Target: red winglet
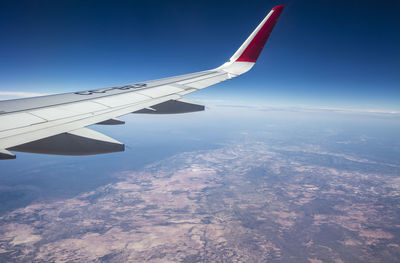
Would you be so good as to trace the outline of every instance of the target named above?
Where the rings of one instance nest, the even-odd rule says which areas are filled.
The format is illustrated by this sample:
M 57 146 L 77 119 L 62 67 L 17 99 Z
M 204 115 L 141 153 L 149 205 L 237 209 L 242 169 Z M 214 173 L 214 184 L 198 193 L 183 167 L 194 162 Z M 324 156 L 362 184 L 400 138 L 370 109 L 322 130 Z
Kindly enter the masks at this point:
M 255 62 L 259 56 L 262 50 L 278 19 L 284 8 L 284 5 L 278 5 L 271 10 L 273 11 L 271 15 L 258 32 L 240 56 L 235 61 L 248 62 Z

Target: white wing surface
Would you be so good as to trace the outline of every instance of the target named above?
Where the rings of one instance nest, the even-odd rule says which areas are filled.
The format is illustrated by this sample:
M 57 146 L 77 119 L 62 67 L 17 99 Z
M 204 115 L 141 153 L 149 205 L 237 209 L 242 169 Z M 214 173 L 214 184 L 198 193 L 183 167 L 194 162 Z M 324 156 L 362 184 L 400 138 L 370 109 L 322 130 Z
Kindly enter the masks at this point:
M 182 96 L 218 83 L 238 76 L 250 70 L 255 63 L 284 7 L 280 5 L 272 9 L 269 13 L 228 62 L 217 68 L 200 72 L 145 82 L 128 85 L 70 93 L 14 100 L 0 101 L 0 159 L 12 159 L 16 156 L 9 151 L 66 155 L 88 155 L 124 151 L 124 144 L 107 136 L 85 127 L 93 124 L 108 125 L 116 125 L 125 123 L 117 117 L 131 113 L 167 114 L 192 112 L 204 110 L 204 107 L 182 99 Z

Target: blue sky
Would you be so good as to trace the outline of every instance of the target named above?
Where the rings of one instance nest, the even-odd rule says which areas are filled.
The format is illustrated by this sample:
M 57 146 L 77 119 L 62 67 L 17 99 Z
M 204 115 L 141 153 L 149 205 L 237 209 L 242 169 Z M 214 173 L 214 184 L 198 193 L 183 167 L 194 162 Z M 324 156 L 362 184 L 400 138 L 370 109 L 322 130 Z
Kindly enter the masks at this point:
M 0 1 L 0 92 L 58 93 L 111 86 L 148 80 L 203 70 L 218 66 L 230 57 L 273 6 L 284 3 L 286 7 L 254 69 L 239 78 L 215 86 L 195 94 L 193 98 L 225 100 L 243 104 L 252 103 L 271 105 L 301 105 L 400 110 L 400 36 L 399 1 L 343 1 L 245 1 L 182 1 L 4 1 Z

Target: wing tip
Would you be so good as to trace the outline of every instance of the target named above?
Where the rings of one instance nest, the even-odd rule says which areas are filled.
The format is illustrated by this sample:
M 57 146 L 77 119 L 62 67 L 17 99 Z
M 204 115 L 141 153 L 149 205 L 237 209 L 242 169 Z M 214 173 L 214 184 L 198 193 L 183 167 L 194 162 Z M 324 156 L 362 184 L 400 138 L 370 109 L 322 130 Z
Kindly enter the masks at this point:
M 272 8 L 272 10 L 277 11 L 282 11 L 285 7 L 285 5 L 277 5 L 279 6 L 274 6 L 276 7 Z

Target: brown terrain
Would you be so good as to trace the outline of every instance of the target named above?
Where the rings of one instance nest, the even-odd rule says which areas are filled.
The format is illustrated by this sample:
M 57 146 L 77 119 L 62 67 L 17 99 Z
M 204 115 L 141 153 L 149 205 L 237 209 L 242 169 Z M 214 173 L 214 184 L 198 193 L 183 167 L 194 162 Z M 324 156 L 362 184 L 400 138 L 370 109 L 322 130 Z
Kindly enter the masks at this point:
M 400 180 L 395 177 L 399 167 L 390 167 L 350 155 L 324 152 L 311 145 L 299 148 L 272 146 L 260 141 L 229 145 L 215 150 L 183 153 L 151 165 L 139 172 L 120 172 L 120 181 L 66 200 L 32 204 L 4 215 L 0 220 L 0 262 L 250 262 L 400 262 Z

